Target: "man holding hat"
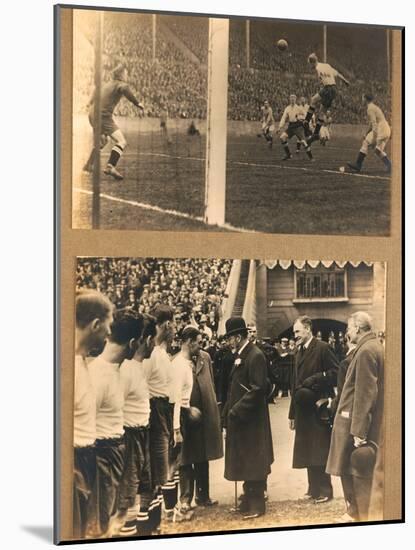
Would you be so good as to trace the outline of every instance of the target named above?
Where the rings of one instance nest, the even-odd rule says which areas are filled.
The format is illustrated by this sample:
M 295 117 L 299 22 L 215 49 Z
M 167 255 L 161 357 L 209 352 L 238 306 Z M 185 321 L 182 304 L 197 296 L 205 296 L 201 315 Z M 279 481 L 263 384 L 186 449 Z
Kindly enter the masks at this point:
M 244 319 L 240 317 L 232 317 L 226 321 L 226 336 L 231 347 L 236 353 L 229 380 L 228 398 L 223 412 L 224 424 L 226 431 L 225 464 L 225 478 L 231 481 L 243 481 L 243 494 L 237 510 L 243 514 L 244 519 L 257 518 L 265 513 L 265 502 L 264 493 L 268 476 L 274 459 L 269 414 L 266 398 L 269 383 L 267 379 L 267 363 L 263 352 L 248 339 L 248 331 Z
M 351 316 L 348 322 L 348 334 L 351 343 L 357 345 L 353 351 L 335 416 L 330 449 L 326 471 L 332 475 L 341 476 L 344 494 L 348 506 L 346 515 L 342 518 L 346 521 L 367 521 L 376 454 L 380 436 L 383 408 L 384 361 L 383 348 L 372 329 L 372 320 L 366 312 L 357 312 Z
M 337 360 L 328 344 L 313 337 L 311 319 L 306 316 L 301 316 L 295 321 L 293 329 L 298 351 L 295 357 L 292 386 L 292 394 L 289 412 L 289 424 L 291 429 L 295 431 L 295 435 L 293 459 L 293 468 L 307 468 L 308 480 L 308 490 L 304 498 L 313 499 L 316 504 L 327 502 L 333 498 L 333 491 L 330 476 L 325 472 L 328 453 L 329 453 L 331 433 L 329 423 L 320 419 L 319 414 L 322 410 L 317 407 L 323 398 L 334 397 L 334 388 L 336 384 L 338 365 Z

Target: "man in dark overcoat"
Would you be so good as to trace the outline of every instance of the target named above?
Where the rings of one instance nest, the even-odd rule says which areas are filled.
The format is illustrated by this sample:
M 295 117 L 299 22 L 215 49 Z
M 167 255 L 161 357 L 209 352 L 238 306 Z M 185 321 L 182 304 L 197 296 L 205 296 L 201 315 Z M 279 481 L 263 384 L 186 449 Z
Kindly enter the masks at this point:
M 272 439 L 268 407 L 266 400 L 269 383 L 267 379 L 267 361 L 262 351 L 248 339 L 248 332 L 244 319 L 240 317 L 232 317 L 226 321 L 226 335 L 230 345 L 236 352 L 233 368 L 230 374 L 228 397 L 223 413 L 226 432 L 225 461 L 225 479 L 232 481 L 243 481 L 243 494 L 239 504 L 238 511 L 244 514 L 244 519 L 252 519 L 265 514 L 265 503 L 264 492 L 266 488 L 266 482 L 274 459 Z
M 312 320 L 306 316 L 301 316 L 295 321 L 293 329 L 298 351 L 295 357 L 292 385 L 292 393 L 289 414 L 289 424 L 291 429 L 295 430 L 293 461 L 293 468 L 307 468 L 308 480 L 308 489 L 304 499 L 313 499 L 316 504 L 327 502 L 333 498 L 333 491 L 330 476 L 325 473 L 326 465 L 330 444 L 331 430 L 329 425 L 320 421 L 316 404 L 321 398 L 334 397 L 334 388 L 336 384 L 338 365 L 336 357 L 327 343 L 312 336 Z
M 353 351 L 335 416 L 330 449 L 327 465 L 327 472 L 333 475 L 340 476 L 348 505 L 347 513 L 353 521 L 368 521 L 368 513 L 375 461 L 380 438 L 383 411 L 384 355 L 383 348 L 372 329 L 371 317 L 365 312 L 357 312 L 348 321 L 348 333 L 351 343 L 355 343 L 356 347 Z
M 208 353 L 199 349 L 193 359 L 193 385 L 190 400 L 190 407 L 195 407 L 201 411 L 201 418 L 199 422 L 185 421 L 183 442 L 181 451 L 180 482 L 181 503 L 190 506 L 192 502 L 196 484 L 196 494 L 195 501 L 198 506 L 212 506 L 219 503 L 210 498 L 209 485 L 209 461 L 218 459 L 223 456 L 223 442 L 220 416 L 214 386 L 211 359 Z

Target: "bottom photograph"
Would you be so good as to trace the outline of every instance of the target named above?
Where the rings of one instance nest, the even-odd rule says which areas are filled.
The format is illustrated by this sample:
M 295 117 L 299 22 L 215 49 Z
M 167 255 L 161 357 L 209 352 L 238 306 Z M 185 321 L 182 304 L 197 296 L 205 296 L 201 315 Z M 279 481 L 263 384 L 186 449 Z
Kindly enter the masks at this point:
M 354 523 L 383 520 L 383 445 L 385 313 L 386 266 L 385 262 L 321 260 L 197 259 L 102 257 L 78 257 L 76 264 L 76 308 L 73 431 L 73 540 L 140 537 Z

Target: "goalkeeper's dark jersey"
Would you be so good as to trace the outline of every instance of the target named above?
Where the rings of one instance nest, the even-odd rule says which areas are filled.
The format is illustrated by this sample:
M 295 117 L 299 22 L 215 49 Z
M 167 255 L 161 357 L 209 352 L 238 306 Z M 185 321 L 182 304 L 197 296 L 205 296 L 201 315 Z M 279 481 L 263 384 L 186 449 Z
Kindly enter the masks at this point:
M 139 106 L 139 103 L 128 84 L 126 82 L 119 80 L 111 80 L 102 87 L 101 92 L 101 112 L 103 116 L 112 116 L 114 110 L 117 105 L 123 96 L 125 97 L 137 107 Z

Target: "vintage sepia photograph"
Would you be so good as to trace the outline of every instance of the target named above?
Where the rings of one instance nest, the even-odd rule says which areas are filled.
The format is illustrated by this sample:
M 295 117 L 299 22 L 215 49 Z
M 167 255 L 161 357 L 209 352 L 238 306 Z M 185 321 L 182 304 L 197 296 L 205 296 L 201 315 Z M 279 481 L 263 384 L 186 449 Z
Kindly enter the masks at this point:
M 322 260 L 83 257 L 76 259 L 74 400 L 73 409 L 73 507 L 71 540 L 121 539 L 181 534 L 383 521 L 384 504 L 384 378 L 386 268 L 386 262 Z
M 390 234 L 392 169 L 391 141 L 393 120 L 392 91 L 400 98 L 400 29 L 376 26 L 217 17 L 74 9 L 72 40 L 73 67 L 72 94 L 72 228 L 217 231 L 239 231 L 292 234 L 386 236 Z

